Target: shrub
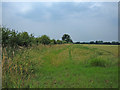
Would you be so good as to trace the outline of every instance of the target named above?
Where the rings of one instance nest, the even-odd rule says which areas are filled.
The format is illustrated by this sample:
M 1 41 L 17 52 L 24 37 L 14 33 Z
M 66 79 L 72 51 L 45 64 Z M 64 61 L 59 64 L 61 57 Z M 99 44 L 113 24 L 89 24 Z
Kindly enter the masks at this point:
M 107 61 L 101 58 L 95 58 L 91 60 L 90 63 L 91 67 L 92 66 L 105 67 L 109 65 L 110 63 Z
M 40 42 L 45 45 L 51 44 L 50 43 L 50 38 L 46 35 L 42 35 L 41 38 Z

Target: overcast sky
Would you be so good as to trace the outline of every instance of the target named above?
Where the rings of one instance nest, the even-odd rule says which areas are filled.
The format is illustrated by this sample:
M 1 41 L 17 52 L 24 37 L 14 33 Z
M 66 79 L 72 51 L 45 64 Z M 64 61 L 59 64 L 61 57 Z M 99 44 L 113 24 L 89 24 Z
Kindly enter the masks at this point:
M 45 34 L 49 36 L 52 39 L 61 39 L 62 35 L 66 33 L 70 35 L 71 36 L 73 41 L 90 41 L 94 40 L 113 41 L 117 41 L 118 39 L 118 3 L 116 2 L 69 2 L 32 2 L 28 3 L 6 2 L 5 4 L 5 1 L 2 5 L 2 24 L 7 27 L 13 29 L 14 29 L 20 32 L 23 31 L 27 31 L 28 33 L 32 33 L 36 36 L 40 36 Z

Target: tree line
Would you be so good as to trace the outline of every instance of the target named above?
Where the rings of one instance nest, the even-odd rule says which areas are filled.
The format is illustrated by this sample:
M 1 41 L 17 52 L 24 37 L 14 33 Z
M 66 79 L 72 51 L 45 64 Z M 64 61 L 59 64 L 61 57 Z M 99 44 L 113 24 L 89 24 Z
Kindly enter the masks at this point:
M 46 35 L 42 35 L 41 37 L 36 37 L 32 34 L 28 34 L 28 32 L 19 32 L 14 30 L 10 30 L 9 28 L 2 27 L 2 45 L 3 49 L 5 47 L 11 46 L 9 47 L 15 48 L 19 46 L 24 46 L 25 47 L 32 46 L 34 44 L 38 45 L 41 44 L 46 45 L 61 44 L 69 43 L 73 43 L 72 39 L 71 39 L 70 35 L 66 34 L 65 33 L 62 37 L 62 40 L 60 40 L 50 39 L 50 37 Z
M 99 41 L 92 41 L 88 42 L 74 42 L 74 44 L 100 44 L 113 45 L 120 45 L 120 42 L 116 41 L 109 42 Z
M 120 42 L 114 42 L 116 41 L 110 42 L 97 41 L 83 42 L 73 42 L 70 36 L 71 35 L 65 34 L 60 38 L 63 40 L 60 40 L 50 39 L 50 37 L 46 35 L 42 35 L 41 37 L 36 37 L 32 34 L 28 34 L 28 32 L 19 32 L 14 30 L 10 30 L 10 29 L 5 27 L 1 27 L 1 29 L 0 29 L 2 32 L 2 45 L 3 49 L 5 47 L 17 48 L 18 46 L 22 46 L 27 47 L 32 46 L 34 44 L 38 45 L 40 44 L 47 45 L 62 44 L 70 43 L 77 44 L 109 44 L 116 45 L 120 44 Z

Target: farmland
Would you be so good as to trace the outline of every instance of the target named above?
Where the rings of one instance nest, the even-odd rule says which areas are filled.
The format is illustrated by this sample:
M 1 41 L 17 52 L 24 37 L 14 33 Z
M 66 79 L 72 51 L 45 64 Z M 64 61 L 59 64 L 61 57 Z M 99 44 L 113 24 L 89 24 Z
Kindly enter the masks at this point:
M 57 45 L 59 44 L 53 45 L 44 45 L 38 44 L 40 45 L 34 45 L 31 47 L 27 48 L 23 48 L 17 51 L 12 60 L 10 57 L 8 60 L 7 55 L 4 54 L 3 56 L 2 69 L 3 67 L 2 83 L 2 87 L 5 88 L 56 88 L 117 88 L 118 86 L 118 45 L 99 45 L 89 44 L 91 45 L 85 44 L 65 44 Z

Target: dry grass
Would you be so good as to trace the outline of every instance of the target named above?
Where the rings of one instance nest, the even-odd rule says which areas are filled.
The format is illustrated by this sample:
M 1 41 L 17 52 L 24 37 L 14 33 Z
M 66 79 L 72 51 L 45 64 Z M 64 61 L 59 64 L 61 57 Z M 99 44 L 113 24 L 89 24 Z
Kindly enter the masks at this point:
M 116 57 L 118 57 L 118 45 L 96 45 L 92 44 L 94 45 L 92 45 L 86 44 L 82 46 L 86 46 L 90 48 L 95 48 L 100 50 L 98 51 L 103 51 L 104 52 L 105 51 L 112 54 Z
M 90 58 L 91 54 L 92 53 L 88 50 L 81 49 L 75 48 L 74 50 L 73 48 L 72 55 L 73 60 L 79 61 L 83 61 L 89 58 Z

